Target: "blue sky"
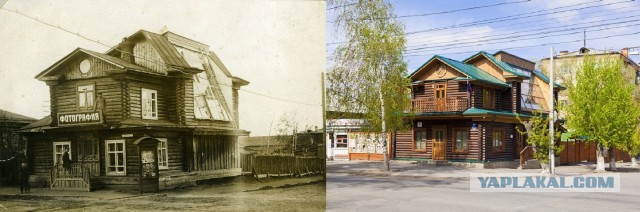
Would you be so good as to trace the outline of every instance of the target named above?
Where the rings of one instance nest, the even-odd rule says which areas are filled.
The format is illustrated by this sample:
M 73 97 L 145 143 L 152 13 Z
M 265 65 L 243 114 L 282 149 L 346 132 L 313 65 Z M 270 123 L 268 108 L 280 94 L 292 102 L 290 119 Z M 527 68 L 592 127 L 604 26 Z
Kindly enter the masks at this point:
M 499 49 L 514 48 L 506 51 L 533 61 L 549 56 L 551 45 L 557 53 L 563 50 L 576 51 L 583 46 L 583 28 L 587 30 L 587 48 L 610 49 L 617 51 L 625 47 L 640 47 L 640 34 L 632 33 L 640 32 L 640 15 L 636 12 L 640 7 L 640 2 L 625 0 L 565 0 L 561 1 L 541 0 L 533 0 L 522 3 L 516 3 L 452 13 L 399 19 L 405 24 L 405 32 L 424 30 L 428 31 L 407 36 L 407 49 L 427 48 L 406 53 L 405 58 L 408 64 L 408 72 L 413 71 L 435 54 L 458 60 L 464 59 L 482 50 L 492 53 Z M 508 2 L 517 2 L 521 0 L 488 0 L 484 1 L 470 0 L 430 1 L 404 0 L 391 0 L 395 12 L 398 16 L 433 13 Z M 499 21 L 441 30 L 432 30 L 435 28 L 448 27 L 507 16 L 519 17 L 526 16 L 535 16 L 506 21 Z M 327 22 L 327 44 L 342 40 L 336 33 L 335 25 Z M 577 40 L 581 41 L 568 43 L 522 48 L 517 47 L 540 45 Z M 327 10 L 327 20 L 332 21 L 334 17 L 334 10 Z M 328 59 L 329 57 L 336 45 L 327 45 Z M 634 61 L 639 62 L 640 56 L 630 56 Z M 626 37 L 617 35 L 633 34 Z M 578 8 L 591 7 L 584 9 Z

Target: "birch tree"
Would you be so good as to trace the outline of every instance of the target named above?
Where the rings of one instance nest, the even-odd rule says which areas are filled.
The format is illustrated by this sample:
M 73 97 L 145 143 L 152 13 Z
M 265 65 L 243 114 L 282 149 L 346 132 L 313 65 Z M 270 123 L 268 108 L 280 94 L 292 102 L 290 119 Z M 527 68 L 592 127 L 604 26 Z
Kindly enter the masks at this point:
M 586 56 L 577 72 L 575 85 L 569 83 L 569 103 L 567 107 L 567 123 L 569 128 L 574 130 L 574 134 L 587 137 L 589 142 L 596 142 L 597 163 L 595 171 L 604 171 L 604 151 L 608 148 L 610 170 L 615 170 L 615 157 L 613 149 L 617 147 L 624 147 L 631 141 L 637 124 L 638 110 L 635 106 L 633 95 L 634 85 L 624 78 L 623 63 L 620 58 L 610 57 L 596 60 L 593 56 Z
M 532 116 L 529 120 L 525 121 L 521 120 L 519 116 L 517 116 L 518 120 L 524 125 L 525 130 L 523 131 L 517 128 L 518 132 L 522 135 L 526 134 L 527 138 L 526 140 L 527 144 L 531 146 L 533 150 L 533 157 L 540 163 L 543 173 L 550 173 L 549 166 L 550 162 L 549 153 L 549 149 L 554 148 L 555 154 L 559 154 L 564 148 L 558 143 L 551 147 L 550 143 L 549 132 L 549 121 L 548 117 L 543 117 L 542 112 L 534 111 Z M 553 134 L 556 140 L 560 137 L 561 133 L 557 131 Z
M 386 170 L 390 170 L 388 160 L 388 144 L 386 133 L 401 129 L 404 123 L 403 118 L 404 110 L 409 106 L 409 98 L 407 88 L 410 82 L 407 77 L 406 64 L 403 60 L 403 54 L 405 42 L 403 25 L 397 20 L 391 4 L 385 0 L 330 0 L 329 3 L 334 6 L 336 34 L 341 35 L 346 42 L 338 44 L 333 54 L 333 65 L 328 72 L 327 83 L 327 90 L 330 107 L 336 110 L 363 114 L 362 118 L 367 120 L 370 132 L 380 133 L 382 142 L 384 158 L 384 166 Z

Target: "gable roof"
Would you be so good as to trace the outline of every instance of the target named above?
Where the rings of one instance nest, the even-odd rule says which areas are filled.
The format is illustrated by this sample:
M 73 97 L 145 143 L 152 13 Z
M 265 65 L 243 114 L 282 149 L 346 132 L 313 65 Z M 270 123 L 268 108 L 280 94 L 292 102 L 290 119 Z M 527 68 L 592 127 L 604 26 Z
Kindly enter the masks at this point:
M 536 76 L 543 80 L 545 83 L 549 83 L 549 78 L 538 70 L 534 70 L 532 73 Z M 563 90 L 567 88 L 563 86 L 554 82 L 554 87 L 559 89 L 562 90 Z
M 475 80 L 487 83 L 504 87 L 509 87 L 509 84 L 506 83 L 484 71 L 481 70 L 474 66 L 458 61 L 448 58 L 437 55 L 435 55 L 426 62 L 415 71 L 409 75 L 410 79 L 412 77 L 428 64 L 434 60 L 438 60 L 446 64 L 456 70 L 464 74 L 468 78 L 459 78 L 459 77 L 453 80 Z
M 49 75 L 53 71 L 57 69 L 60 65 L 67 61 L 74 56 L 80 53 L 84 53 L 91 56 L 95 57 L 104 61 L 120 68 L 146 73 L 160 75 L 164 75 L 159 73 L 138 65 L 133 64 L 125 61 L 119 58 L 85 49 L 78 48 L 73 51 L 61 59 L 48 68 L 36 75 L 35 79 L 41 79 L 39 78 Z
M 165 36 L 144 30 L 140 30 L 135 33 L 125 39 L 125 40 L 138 39 L 143 38 L 149 42 L 156 51 L 165 64 L 169 66 L 191 67 L 176 49 L 168 40 Z M 119 47 L 128 41 L 123 41 L 107 52 L 106 54 L 113 54 L 115 53 L 120 54 L 119 49 L 123 49 Z
M 213 51 L 209 51 L 209 55 L 210 59 L 212 59 L 218 66 L 227 77 L 232 77 L 231 73 L 230 73 L 226 67 L 222 62 L 218 56 Z
M 534 65 L 537 63 L 529 60 L 516 55 L 503 50 L 500 50 L 493 54 L 494 57 L 501 53 L 509 55 L 522 60 L 530 63 Z
M 10 112 L 5 110 L 1 110 L 0 108 L 0 121 L 6 122 L 23 123 L 31 123 L 35 121 L 36 121 L 36 119 L 15 113 Z
M 515 76 L 526 78 L 530 78 L 529 76 L 515 69 L 508 64 L 500 60 L 499 60 L 492 55 L 484 51 L 481 51 L 477 53 L 462 61 L 465 62 L 465 63 L 477 57 L 482 55 L 494 64 L 504 71 L 505 71 Z

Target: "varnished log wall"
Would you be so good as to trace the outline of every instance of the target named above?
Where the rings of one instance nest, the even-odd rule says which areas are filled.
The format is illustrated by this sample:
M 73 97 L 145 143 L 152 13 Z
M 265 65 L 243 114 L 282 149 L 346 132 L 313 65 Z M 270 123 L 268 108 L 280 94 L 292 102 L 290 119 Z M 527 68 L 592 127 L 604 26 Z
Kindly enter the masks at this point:
M 447 85 L 446 90 L 446 97 L 449 98 L 457 97 L 466 98 L 467 96 L 466 83 L 457 81 L 447 80 L 449 81 L 441 82 L 428 81 L 423 84 L 414 86 L 413 94 L 415 98 L 434 98 L 434 90 L 432 86 L 435 84 L 440 84 L 444 83 Z
M 502 123 L 492 122 L 483 122 L 482 133 L 484 136 L 486 146 L 484 148 L 486 160 L 513 160 L 517 159 L 514 157 L 517 147 L 515 143 L 517 136 L 517 132 L 515 129 L 515 124 Z M 505 147 L 503 152 L 497 152 L 493 151 L 493 129 L 497 128 L 504 129 L 505 136 L 504 143 Z M 510 136 L 513 135 L 513 138 Z
M 470 130 L 469 142 L 468 145 L 469 149 L 468 153 L 453 153 L 454 132 L 454 128 L 471 128 L 472 124 L 471 120 L 443 120 L 421 121 L 423 126 L 420 128 L 416 127 L 415 123 L 421 120 L 416 120 L 414 123 L 414 130 L 426 130 L 427 134 L 427 138 L 426 151 L 413 150 L 413 135 L 411 131 L 407 132 L 400 132 L 396 134 L 395 153 L 395 157 L 400 158 L 407 158 L 428 159 L 432 159 L 433 143 L 433 126 L 446 126 L 446 138 L 447 142 L 446 147 L 446 158 L 449 160 L 466 160 L 464 159 L 475 160 L 478 158 L 478 130 L 474 131 Z
M 433 135 L 433 125 L 440 126 L 446 125 L 446 156 L 447 160 L 486 160 L 490 161 L 503 160 L 513 160 L 517 158 L 515 153 L 517 147 L 515 143 L 518 135 L 515 129 L 515 124 L 500 123 L 492 122 L 477 122 L 478 130 L 470 130 L 469 146 L 468 153 L 453 153 L 454 132 L 454 128 L 471 128 L 472 123 L 471 120 L 433 120 L 431 121 L 422 121 L 423 127 L 419 128 L 414 125 L 414 130 L 426 130 L 427 134 L 427 138 L 426 151 L 413 151 L 413 136 L 412 131 L 404 132 L 399 132 L 395 134 L 395 148 L 394 153 L 396 158 L 432 159 L 433 143 L 432 144 Z M 505 147 L 504 152 L 494 152 L 492 149 L 493 128 L 499 128 L 504 129 L 505 135 Z M 510 135 L 514 135 L 512 139 Z

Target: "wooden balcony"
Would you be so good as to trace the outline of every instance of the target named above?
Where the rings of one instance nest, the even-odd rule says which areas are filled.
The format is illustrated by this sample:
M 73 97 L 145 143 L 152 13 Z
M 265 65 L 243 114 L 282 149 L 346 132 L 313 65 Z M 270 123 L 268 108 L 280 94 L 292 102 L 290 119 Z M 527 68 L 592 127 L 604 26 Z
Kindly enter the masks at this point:
M 469 108 L 468 103 L 468 98 L 464 97 L 448 97 L 446 98 L 422 98 L 412 99 L 411 112 L 416 113 L 441 112 L 463 112 Z

